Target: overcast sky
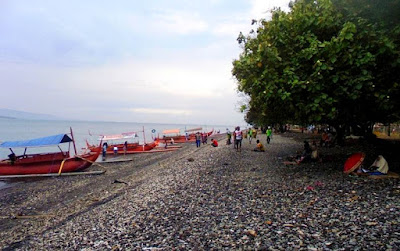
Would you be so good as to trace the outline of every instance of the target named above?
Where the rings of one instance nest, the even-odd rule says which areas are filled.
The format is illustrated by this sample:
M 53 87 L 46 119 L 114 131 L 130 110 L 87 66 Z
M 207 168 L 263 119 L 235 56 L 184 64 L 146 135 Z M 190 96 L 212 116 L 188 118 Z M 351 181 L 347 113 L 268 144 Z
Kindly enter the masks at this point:
M 103 1 L 61 0 L 56 1 L 26 0 L 0 0 L 0 107 L 29 112 L 50 114 L 69 119 L 138 122 L 149 123 L 213 124 L 230 125 L 244 124 L 242 115 L 237 109 L 239 99 L 235 81 L 231 75 L 232 61 L 238 57 L 241 51 L 236 40 L 240 31 L 246 34 L 251 30 L 251 19 L 268 18 L 270 9 L 277 7 L 287 10 L 288 0 L 156 0 L 150 1 L 128 0 Z

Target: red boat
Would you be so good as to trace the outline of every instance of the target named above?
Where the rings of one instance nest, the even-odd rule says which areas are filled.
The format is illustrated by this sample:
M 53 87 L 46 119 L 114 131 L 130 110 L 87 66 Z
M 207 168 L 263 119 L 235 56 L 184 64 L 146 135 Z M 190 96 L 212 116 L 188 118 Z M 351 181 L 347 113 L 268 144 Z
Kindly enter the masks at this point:
M 127 154 L 131 153 L 144 151 L 148 151 L 152 149 L 159 144 L 156 142 L 149 143 L 141 145 L 137 142 L 128 142 L 128 140 L 132 138 L 136 138 L 137 136 L 136 132 L 128 132 L 130 133 L 125 133 L 113 135 L 101 135 L 99 138 L 100 141 L 105 141 L 102 147 L 106 146 L 106 154 L 115 154 L 115 148 L 117 154 Z M 96 148 L 96 145 L 91 145 L 87 142 L 86 142 L 88 150 L 92 150 Z M 123 143 L 113 143 L 116 141 L 126 141 Z
M 193 128 L 195 129 L 191 129 L 185 130 L 186 135 L 179 135 L 180 131 L 179 129 L 164 130 L 163 132 L 164 136 L 156 138 L 155 140 L 157 140 L 161 143 L 165 143 L 169 144 L 174 143 L 180 143 L 195 142 L 196 140 L 195 133 L 193 132 L 199 132 L 203 129 L 201 128 Z M 208 137 L 209 135 L 210 137 L 214 130 L 210 130 L 212 131 L 206 133 Z
M 9 148 L 11 152 L 8 159 L 0 160 L 0 175 L 17 175 L 40 174 L 74 172 L 83 170 L 91 166 L 97 159 L 101 151 L 101 147 L 100 145 L 89 152 L 78 155 L 74 144 L 75 154 L 74 156 L 70 156 L 70 150 L 64 151 L 60 148 L 60 144 L 63 143 L 74 143 L 73 136 L 72 138 L 65 134 L 61 134 L 57 135 L 36 139 L 21 141 L 13 141 L 3 142 L 0 147 L 5 148 Z M 36 147 L 46 147 L 48 146 L 58 146 L 60 151 L 56 152 L 28 154 L 26 149 Z M 16 155 L 12 149 L 13 148 L 25 148 L 24 153 L 20 155 Z M 68 149 L 70 148 L 70 144 L 69 145 Z
M 158 144 L 158 142 L 154 142 L 156 141 L 153 142 L 144 144 L 145 145 L 139 145 L 136 147 L 130 150 L 127 150 L 127 154 L 131 153 L 142 152 L 149 151 L 156 147 Z M 123 151 L 122 152 L 123 154 Z
M 149 151 L 156 147 L 159 144 L 156 142 L 153 142 L 142 145 L 138 143 L 129 143 L 128 142 L 126 152 L 124 149 L 124 144 L 108 144 L 106 154 L 114 154 L 114 147 L 117 147 L 117 154 L 128 154 L 136 152 L 147 151 Z M 87 141 L 87 148 L 92 151 L 94 150 L 92 149 L 98 148 L 94 145 L 90 145 Z

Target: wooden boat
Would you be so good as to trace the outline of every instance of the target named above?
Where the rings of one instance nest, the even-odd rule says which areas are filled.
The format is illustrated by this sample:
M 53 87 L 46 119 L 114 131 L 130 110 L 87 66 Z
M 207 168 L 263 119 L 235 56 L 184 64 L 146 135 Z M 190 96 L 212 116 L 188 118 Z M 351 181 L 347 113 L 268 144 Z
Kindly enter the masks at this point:
M 149 151 L 156 147 L 159 144 L 156 142 L 150 142 L 152 143 L 148 143 L 141 145 L 138 142 L 137 146 L 128 148 L 128 150 L 124 151 L 123 147 L 123 145 L 121 149 L 119 146 L 116 147 L 118 147 L 117 155 L 118 154 L 125 154 L 123 153 L 129 154 L 139 152 L 144 152 Z M 107 154 L 112 154 L 108 151 L 107 149 Z M 112 146 L 116 146 L 116 145 L 114 145 Z M 114 152 L 111 153 L 114 154 Z
M 128 154 L 136 152 L 148 151 L 152 149 L 158 145 L 158 142 L 144 143 L 146 144 L 141 145 L 137 142 L 129 142 L 126 140 L 137 137 L 135 132 L 131 132 L 129 133 L 125 133 L 114 135 L 101 135 L 98 140 L 104 141 L 106 142 L 102 145 L 107 144 L 106 150 L 106 154 L 115 154 L 114 149 L 115 148 L 117 148 L 117 154 Z M 87 147 L 90 151 L 94 149 L 98 146 L 92 145 L 91 145 L 87 142 L 86 141 Z M 125 141 L 126 142 L 122 143 L 109 143 L 107 142 L 121 141 Z
M 101 145 L 88 152 L 81 154 L 77 154 L 72 132 L 71 129 L 71 138 L 66 134 L 62 134 L 29 140 L 21 141 L 11 141 L 3 142 L 0 147 L 10 149 L 11 153 L 8 159 L 0 160 L 0 175 L 22 175 L 41 174 L 75 172 L 83 170 L 91 166 L 97 159 L 101 151 Z M 45 146 L 57 146 L 60 151 L 43 153 L 27 154 L 27 148 L 44 147 Z M 16 155 L 12 149 L 14 148 L 25 148 L 23 155 Z M 63 143 L 69 143 L 68 151 L 63 151 L 59 146 Z M 75 155 L 71 156 L 70 153 L 70 147 L 72 141 L 75 151 Z
M 136 137 L 138 137 L 137 136 L 136 132 L 127 132 L 125 133 L 109 135 L 99 135 L 99 136 L 98 140 L 104 142 L 102 146 L 106 145 L 106 153 L 109 154 L 114 154 L 114 147 L 117 147 L 118 151 L 118 153 L 123 153 L 124 151 L 124 147 L 126 146 L 126 151 L 131 151 L 139 146 L 139 142 L 127 142 L 130 140 Z M 94 145 L 90 145 L 86 140 L 87 149 L 92 150 L 96 148 L 98 146 Z M 117 142 L 119 143 L 114 143 Z
M 196 133 L 201 131 L 203 129 L 201 128 L 196 128 L 192 129 L 185 130 L 185 135 L 180 135 L 180 130 L 178 129 L 164 130 L 163 132 L 163 136 L 159 137 L 155 139 L 161 143 L 165 143 L 169 144 L 174 143 L 180 143 L 195 142 L 196 140 Z M 205 133 L 208 135 L 206 136 L 211 136 L 214 130 L 210 130 L 212 131 Z

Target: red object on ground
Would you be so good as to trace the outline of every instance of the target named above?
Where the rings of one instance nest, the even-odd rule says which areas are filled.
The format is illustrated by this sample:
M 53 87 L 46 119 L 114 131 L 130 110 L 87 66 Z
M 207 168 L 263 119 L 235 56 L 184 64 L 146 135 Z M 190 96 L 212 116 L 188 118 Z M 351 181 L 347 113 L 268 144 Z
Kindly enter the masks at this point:
M 361 165 L 365 158 L 365 153 L 359 152 L 351 155 L 346 161 L 344 165 L 344 173 L 348 174 L 354 171 Z
M 126 153 L 124 150 L 124 145 L 123 143 L 117 144 L 109 144 L 107 148 L 106 154 L 114 154 L 114 147 L 118 147 L 117 154 L 127 154 L 134 153 L 138 152 L 149 151 L 156 147 L 159 143 L 154 141 L 155 142 L 148 143 L 143 145 L 139 145 L 139 143 L 128 143 Z M 96 150 L 96 145 L 90 145 L 87 141 L 87 148 L 93 152 L 95 148 Z
M 99 146 L 92 151 L 81 155 L 77 155 L 70 157 L 68 152 L 45 153 L 41 154 L 37 154 L 23 155 L 19 156 L 12 162 L 8 159 L 0 161 L 0 175 L 18 175 L 39 174 L 56 173 L 60 171 L 60 167 L 62 166 L 62 173 L 70 172 L 81 171 L 91 166 L 93 162 L 95 162 L 99 155 L 101 151 L 101 147 Z

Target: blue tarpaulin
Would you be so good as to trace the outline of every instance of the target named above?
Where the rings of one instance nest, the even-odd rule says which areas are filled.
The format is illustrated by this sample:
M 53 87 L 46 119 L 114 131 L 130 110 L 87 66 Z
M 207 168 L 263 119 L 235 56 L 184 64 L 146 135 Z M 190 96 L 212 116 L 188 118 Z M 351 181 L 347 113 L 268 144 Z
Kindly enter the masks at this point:
M 9 148 L 22 147 L 20 148 L 29 147 L 37 147 L 46 146 L 57 145 L 61 143 L 72 142 L 72 139 L 66 134 L 61 134 L 57 135 L 51 136 L 46 137 L 28 140 L 18 141 L 7 141 L 0 144 L 0 147 L 5 148 Z

